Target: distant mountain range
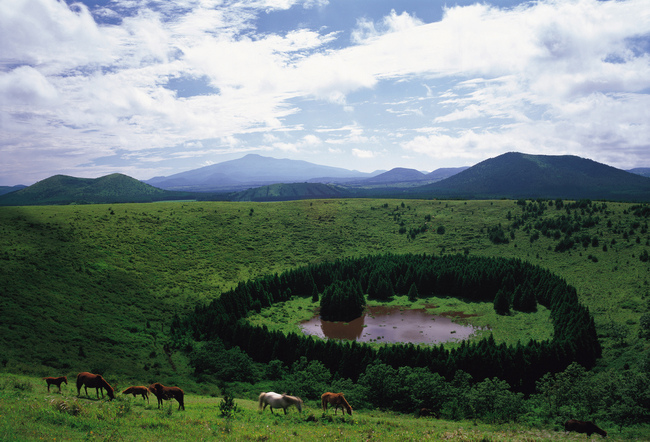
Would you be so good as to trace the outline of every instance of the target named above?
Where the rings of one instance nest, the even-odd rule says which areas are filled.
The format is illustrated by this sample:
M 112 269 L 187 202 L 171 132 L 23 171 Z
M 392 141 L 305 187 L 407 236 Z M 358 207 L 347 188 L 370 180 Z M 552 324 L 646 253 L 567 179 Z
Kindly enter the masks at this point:
M 635 201 L 650 201 L 650 178 L 646 176 L 650 169 L 633 169 L 633 173 L 575 156 L 556 156 L 534 155 L 511 152 L 489 159 L 470 167 L 438 169 L 428 174 L 412 169 L 400 168 L 369 174 L 294 160 L 269 158 L 258 155 L 247 155 L 243 158 L 173 175 L 169 177 L 159 177 L 142 182 L 121 174 L 115 174 L 95 179 L 87 179 L 58 175 L 24 188 L 0 195 L 0 205 L 142 202 L 181 199 L 248 201 L 274 201 L 321 198 L 379 197 L 392 198 L 461 198 L 465 199 L 526 198 L 548 198 Z
M 438 181 L 468 168 L 467 167 L 439 169 L 428 174 L 413 169 L 395 168 L 389 171 L 378 171 L 367 173 L 341 168 L 319 165 L 304 161 L 266 157 L 255 154 L 249 154 L 239 159 L 224 162 L 164 177 L 156 177 L 144 182 L 162 189 L 197 192 L 235 192 L 275 184 L 306 183 L 335 184 L 353 187 L 385 187 L 391 185 L 400 187 L 421 185 Z
M 326 183 L 341 183 L 360 180 L 374 175 L 340 168 L 319 165 L 304 161 L 266 157 L 255 154 L 250 154 L 238 159 L 224 162 L 176 174 L 166 177 L 156 177 L 144 182 L 162 189 L 202 192 L 229 192 L 267 185 L 281 183 L 315 182 Z

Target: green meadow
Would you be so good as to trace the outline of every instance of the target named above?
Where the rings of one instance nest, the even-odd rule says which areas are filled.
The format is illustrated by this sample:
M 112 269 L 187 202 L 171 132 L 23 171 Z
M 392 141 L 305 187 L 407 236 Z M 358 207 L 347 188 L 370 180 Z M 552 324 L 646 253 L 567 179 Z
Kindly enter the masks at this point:
M 167 441 L 190 440 L 263 441 L 288 440 L 394 441 L 448 440 L 453 441 L 525 441 L 548 440 L 585 440 L 585 434 L 565 433 L 560 426 L 536 427 L 514 423 L 500 424 L 486 424 L 479 421 L 447 421 L 428 417 L 418 418 L 414 416 L 375 410 L 354 411 L 353 416 L 334 415 L 331 410 L 325 415 L 315 402 L 304 404 L 302 414 L 292 407 L 285 416 L 280 410 L 271 415 L 269 408 L 261 412 L 255 399 L 235 398 L 236 411 L 229 417 L 223 415 L 220 406 L 224 400 L 218 396 L 188 395 L 186 399 L 186 411 L 178 411 L 176 402 L 168 403 L 158 410 L 154 396 L 148 404 L 140 397 L 118 395 L 114 401 L 95 400 L 94 389 L 89 399 L 84 394 L 78 399 L 74 385 L 63 385 L 60 395 L 55 388 L 48 394 L 44 383 L 37 378 L 1 373 L 0 378 L 0 438 L 4 441 L 68 440 L 73 441 Z M 619 440 L 646 440 L 647 433 L 627 428 L 620 432 L 609 432 L 608 439 Z M 593 435 L 592 440 L 600 439 L 599 435 Z
M 648 371 L 649 342 L 645 337 L 650 275 L 648 215 L 630 203 L 594 202 L 601 209 L 591 214 L 588 207 L 566 209 L 544 202 L 545 209 L 516 226 L 528 207 L 512 200 L 472 201 L 344 199 L 269 203 L 195 202 L 168 202 L 136 204 L 0 207 L 0 362 L 2 389 L 0 393 L 0 435 L 3 440 L 71 439 L 163 440 L 182 437 L 190 439 L 277 440 L 284 438 L 338 437 L 346 440 L 533 440 L 565 437 L 555 424 L 531 425 L 421 419 L 374 410 L 357 410 L 353 419 L 323 419 L 313 398 L 300 418 L 292 408 L 288 416 L 258 415 L 254 399 L 260 388 L 273 389 L 273 383 L 231 386 L 242 411 L 229 420 L 218 416 L 223 386 L 197 379 L 185 353 L 169 345 L 168 331 L 175 314 L 180 317 L 248 279 L 339 258 L 391 253 L 461 254 L 520 259 L 553 271 L 577 289 L 578 296 L 594 317 L 604 354 L 593 371 L 622 370 Z M 42 376 L 67 375 L 71 381 L 79 371 L 100 372 L 117 389 L 154 382 L 180 386 L 187 392 L 186 412 L 175 412 L 174 402 L 162 411 L 123 396 L 110 403 L 78 398 L 72 381 L 61 394 L 47 394 Z M 488 326 L 496 342 L 512 343 L 548 338 L 552 331 L 545 308 L 533 314 L 496 315 L 492 305 L 442 297 L 426 301 L 432 314 L 462 311 L 473 326 Z M 249 316 L 249 322 L 287 331 L 298 331 L 298 322 L 312 316 L 317 305 L 308 298 L 296 298 Z M 539 222 L 556 220 L 563 216 L 580 227 L 572 232 L 573 245 L 557 248 L 567 235 L 543 234 Z M 648 439 L 650 431 L 638 426 L 609 430 L 610 437 Z M 397 296 L 391 304 L 409 306 L 407 297 Z M 491 234 L 498 225 L 506 240 L 495 240 Z

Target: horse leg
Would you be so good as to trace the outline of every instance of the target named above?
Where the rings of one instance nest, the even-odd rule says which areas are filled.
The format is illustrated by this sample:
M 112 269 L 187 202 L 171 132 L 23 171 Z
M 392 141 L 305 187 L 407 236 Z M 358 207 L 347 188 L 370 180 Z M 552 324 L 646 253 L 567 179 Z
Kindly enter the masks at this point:
M 286 416 L 287 412 L 287 408 L 289 407 L 285 407 L 286 408 L 283 408 L 284 413 Z
M 47 388 L 48 394 L 50 391 L 50 385 L 51 384 L 47 383 Z

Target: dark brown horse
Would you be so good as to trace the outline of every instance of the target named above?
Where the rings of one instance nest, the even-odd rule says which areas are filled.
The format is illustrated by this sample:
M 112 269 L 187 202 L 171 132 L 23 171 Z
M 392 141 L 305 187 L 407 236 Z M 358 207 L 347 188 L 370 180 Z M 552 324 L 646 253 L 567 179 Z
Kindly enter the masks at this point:
M 156 396 L 158 400 L 158 407 L 159 409 L 164 400 L 176 399 L 179 404 L 178 410 L 185 410 L 184 403 L 184 394 L 183 390 L 178 387 L 166 387 L 159 383 L 154 383 L 148 387 L 148 390 Z
M 68 384 L 66 376 L 63 376 L 59 377 L 47 377 L 41 378 L 46 381 L 47 385 L 48 393 L 50 392 L 50 385 L 54 385 L 58 386 L 59 392 L 61 392 L 61 383 L 65 382 L 66 386 Z
M 569 432 L 574 431 L 580 433 L 586 433 L 589 438 L 594 432 L 604 437 L 607 437 L 607 432 L 603 430 L 591 421 L 582 421 L 571 419 L 566 421 L 564 425 L 565 431 Z
M 419 410 L 418 417 L 429 417 L 429 416 L 433 417 L 437 417 L 436 413 L 432 410 L 427 408 L 422 408 Z
M 144 401 L 146 399 L 149 404 L 149 391 L 148 387 L 144 386 L 131 386 L 123 391 L 122 394 L 132 394 L 134 398 L 138 395 L 142 396 Z
M 335 407 L 335 415 L 339 407 L 340 407 L 344 416 L 346 410 L 352 416 L 352 409 L 342 393 L 337 393 L 325 392 L 321 397 L 322 407 L 325 413 L 327 410 L 327 405 L 330 404 Z
M 80 396 L 80 392 L 82 385 L 84 388 L 87 396 L 88 396 L 87 387 L 95 388 L 97 393 L 97 397 L 99 400 L 99 392 L 101 389 L 102 395 L 102 399 L 104 396 L 103 389 L 106 389 L 108 395 L 111 400 L 115 398 L 114 390 L 102 376 L 98 374 L 94 374 L 87 372 L 82 372 L 77 375 L 76 384 L 78 392 L 78 396 Z

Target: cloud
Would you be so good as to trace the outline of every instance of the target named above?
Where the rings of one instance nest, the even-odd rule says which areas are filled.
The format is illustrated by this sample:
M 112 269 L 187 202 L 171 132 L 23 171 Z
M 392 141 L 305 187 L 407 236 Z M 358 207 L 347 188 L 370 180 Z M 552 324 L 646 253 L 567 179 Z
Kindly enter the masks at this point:
M 46 106 L 55 101 L 58 97 L 58 93 L 55 87 L 50 83 L 46 77 L 34 68 L 27 66 L 21 66 L 7 73 L 0 73 L 0 96 L 4 103 L 12 103 L 18 106 L 25 105 L 31 105 Z
M 388 151 L 418 153 L 429 158 L 444 157 L 471 160 L 509 150 L 585 153 L 623 163 L 642 158 L 648 135 L 648 91 L 650 87 L 650 11 L 646 1 L 545 0 L 504 8 L 484 3 L 444 8 L 441 20 L 425 24 L 416 12 L 391 12 L 379 20 L 359 18 L 353 30 L 325 26 L 312 29 L 292 24 L 282 31 L 258 31 L 257 18 L 296 7 L 324 10 L 337 5 L 317 0 L 258 0 L 247 2 L 139 2 L 116 0 L 92 11 L 83 5 L 51 0 L 16 0 L 0 3 L 0 108 L 3 124 L 2 154 L 28 150 L 34 157 L 61 149 L 61 156 L 50 164 L 68 168 L 119 152 L 153 152 L 205 141 L 203 153 L 217 145 L 239 150 L 256 148 L 247 144 L 247 134 L 265 134 L 267 146 L 296 151 L 326 145 L 354 146 L 356 158 L 367 158 L 378 144 Z M 195 84 L 206 88 L 183 95 L 170 86 L 170 79 L 201 79 Z M 418 84 L 426 103 L 401 89 L 411 81 Z M 23 173 L 18 155 L 11 157 L 17 174 Z M 299 138 L 303 133 L 329 134 L 323 140 L 316 135 Z M 399 123 L 379 116 L 399 114 Z M 342 40 L 348 30 L 352 44 Z M 297 127 L 301 135 L 286 135 Z M 327 112 L 315 113 L 319 105 Z M 272 134 L 283 132 L 283 139 Z
M 373 151 L 354 148 L 352 149 L 352 154 L 356 157 L 364 159 L 368 159 L 373 158 L 375 157 L 375 153 Z

